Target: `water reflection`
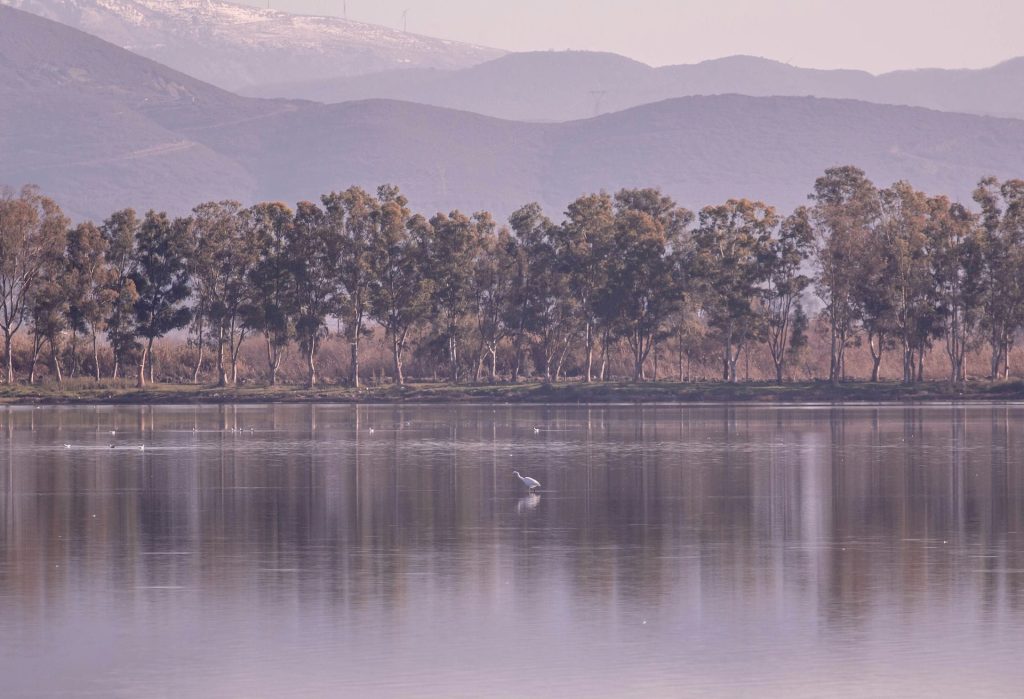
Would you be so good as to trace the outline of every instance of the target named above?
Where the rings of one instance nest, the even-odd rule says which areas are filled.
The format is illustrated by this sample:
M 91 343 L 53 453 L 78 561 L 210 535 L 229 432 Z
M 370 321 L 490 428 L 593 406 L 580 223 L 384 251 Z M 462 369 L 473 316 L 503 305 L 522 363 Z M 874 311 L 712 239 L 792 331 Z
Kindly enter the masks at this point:
M 516 511 L 520 514 L 525 514 L 537 508 L 540 502 L 541 495 L 537 493 L 529 493 L 518 500 L 516 507 Z
M 719 406 L 275 406 L 12 408 L 0 412 L 0 696 L 90 692 L 106 696 L 369 696 L 523 696 L 523 661 L 537 668 L 527 693 L 537 696 L 833 695 L 1016 695 L 1021 681 L 1024 487 L 1020 457 L 1022 405 L 793 407 Z M 537 477 L 546 491 L 524 496 L 513 469 Z

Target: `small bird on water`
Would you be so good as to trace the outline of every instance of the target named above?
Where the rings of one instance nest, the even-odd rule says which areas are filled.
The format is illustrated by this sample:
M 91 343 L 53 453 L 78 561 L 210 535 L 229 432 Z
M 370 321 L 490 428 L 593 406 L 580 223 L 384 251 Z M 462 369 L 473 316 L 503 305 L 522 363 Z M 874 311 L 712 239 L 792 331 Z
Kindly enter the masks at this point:
M 520 475 L 518 471 L 512 472 L 531 493 L 541 488 L 540 482 L 533 478 Z

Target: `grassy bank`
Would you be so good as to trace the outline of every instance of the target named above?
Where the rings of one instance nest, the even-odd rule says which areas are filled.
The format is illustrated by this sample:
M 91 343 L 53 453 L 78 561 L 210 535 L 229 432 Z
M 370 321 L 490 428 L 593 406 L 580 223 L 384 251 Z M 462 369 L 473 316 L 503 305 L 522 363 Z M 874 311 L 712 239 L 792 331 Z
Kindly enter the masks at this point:
M 66 383 L 62 388 L 49 384 L 42 386 L 0 386 L 0 404 L 137 404 L 141 403 L 174 404 L 207 403 L 319 402 L 362 403 L 409 402 L 438 403 L 481 402 L 539 403 L 682 402 L 889 402 L 942 400 L 1024 400 L 1024 382 L 970 382 L 964 387 L 954 387 L 945 382 L 931 382 L 910 386 L 889 382 L 875 384 L 856 382 L 833 386 L 825 382 L 792 383 L 779 386 L 768 383 L 744 383 L 733 385 L 718 383 L 577 383 L 547 384 L 535 383 L 487 385 L 411 384 L 405 387 L 385 386 L 356 389 L 340 386 L 326 386 L 310 389 L 293 386 L 243 386 L 227 388 L 203 385 L 160 384 L 141 390 L 126 385 L 80 380 Z

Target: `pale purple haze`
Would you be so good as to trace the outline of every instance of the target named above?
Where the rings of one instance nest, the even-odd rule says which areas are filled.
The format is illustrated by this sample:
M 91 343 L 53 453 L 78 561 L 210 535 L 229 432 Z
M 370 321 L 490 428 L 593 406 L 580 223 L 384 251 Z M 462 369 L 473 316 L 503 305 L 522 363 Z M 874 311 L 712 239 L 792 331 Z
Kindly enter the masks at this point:
M 487 45 L 515 51 L 580 49 L 616 52 L 653 65 L 688 63 L 735 54 L 757 55 L 812 68 L 855 68 L 876 72 L 919 67 L 980 68 L 1023 54 L 1024 1 L 1016 0 L 717 0 L 396 0 L 347 0 L 348 18 L 401 28 L 403 11 L 408 10 L 408 29 L 412 32 Z M 344 0 L 269 0 L 272 8 L 303 13 L 342 15 Z M 266 8 L 268 0 L 237 0 Z

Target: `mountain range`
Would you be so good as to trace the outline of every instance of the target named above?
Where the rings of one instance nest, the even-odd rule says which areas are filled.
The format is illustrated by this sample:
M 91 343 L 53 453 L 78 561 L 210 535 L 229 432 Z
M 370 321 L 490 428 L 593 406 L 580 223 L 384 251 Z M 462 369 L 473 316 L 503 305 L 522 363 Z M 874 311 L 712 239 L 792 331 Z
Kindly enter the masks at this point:
M 216 0 L 0 0 L 0 2 L 79 29 L 204 81 L 231 90 L 262 84 L 333 78 L 401 68 L 457 69 L 498 57 L 503 51 L 413 34 L 388 28 L 334 17 L 303 16 Z
M 570 121 L 618 111 L 666 99 L 695 95 L 808 96 L 848 99 L 984 115 L 1024 118 L 1024 57 L 979 70 L 904 70 L 877 75 L 855 70 L 814 70 L 749 56 L 734 56 L 688 65 L 653 67 L 615 54 L 563 51 L 506 54 L 500 50 L 433 38 L 334 17 L 301 16 L 218 0 L 0 0 L 5 4 L 51 19 L 94 35 L 204 81 L 249 96 L 313 100 L 328 103 L 369 99 L 392 99 L 463 110 L 494 117 L 527 121 Z
M 785 210 L 805 201 L 815 177 L 830 165 L 857 164 L 882 186 L 904 177 L 923 189 L 967 199 L 980 176 L 1019 177 L 1024 159 L 1024 121 L 834 99 L 727 95 L 675 98 L 593 118 L 557 123 L 511 121 L 433 106 L 384 99 L 328 105 L 296 100 L 247 98 L 222 90 L 67 26 L 0 5 L 0 184 L 37 183 L 77 217 L 102 217 L 119 206 L 156 207 L 180 214 L 201 201 L 233 197 L 247 203 L 268 199 L 292 202 L 356 184 L 371 187 L 386 181 L 400 186 L 418 211 L 489 209 L 501 218 L 520 205 L 536 199 L 555 217 L 570 200 L 586 192 L 630 186 L 658 186 L 690 208 L 741 196 L 764 199 Z
M 814 96 L 923 107 L 939 110 L 1019 118 L 1024 117 L 1024 57 L 981 70 L 911 70 L 876 75 L 856 70 L 818 70 L 801 68 L 762 58 L 735 56 L 693 64 L 656 68 L 615 54 L 571 51 L 509 54 L 487 62 L 457 70 L 419 69 L 393 70 L 375 74 L 247 87 L 242 93 L 254 96 L 300 98 L 328 103 L 375 98 L 397 99 L 468 111 L 503 118 L 534 121 L 565 121 L 585 118 L 676 97 L 735 93 L 753 96 Z

